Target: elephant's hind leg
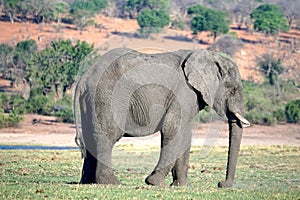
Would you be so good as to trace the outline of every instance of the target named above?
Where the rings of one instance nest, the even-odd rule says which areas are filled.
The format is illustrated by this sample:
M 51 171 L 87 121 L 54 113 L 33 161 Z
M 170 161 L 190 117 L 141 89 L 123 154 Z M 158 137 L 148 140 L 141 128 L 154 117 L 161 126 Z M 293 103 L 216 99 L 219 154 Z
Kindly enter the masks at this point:
M 187 185 L 187 177 L 188 169 L 189 159 L 190 149 L 189 147 L 180 158 L 178 158 L 176 162 L 174 167 L 172 169 L 173 183 L 170 185 L 175 186 L 182 186 Z
M 82 171 L 82 175 L 80 183 L 83 184 L 89 184 L 96 183 L 96 178 L 95 180 L 96 174 L 97 159 L 87 150 L 86 151 L 86 155 L 84 159 L 83 169 Z
M 112 149 L 116 141 L 112 141 L 108 138 L 106 134 L 99 134 L 98 136 L 97 149 L 97 157 L 96 178 L 96 183 L 99 184 L 103 184 L 120 185 L 121 183 L 117 178 L 114 173 L 112 167 L 111 158 L 112 160 Z

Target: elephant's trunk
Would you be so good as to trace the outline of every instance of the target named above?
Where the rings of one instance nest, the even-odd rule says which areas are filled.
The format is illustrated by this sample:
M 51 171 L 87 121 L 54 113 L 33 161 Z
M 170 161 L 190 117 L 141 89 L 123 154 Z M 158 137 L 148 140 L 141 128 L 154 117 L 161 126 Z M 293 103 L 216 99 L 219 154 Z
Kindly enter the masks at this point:
M 219 182 L 218 187 L 222 188 L 231 187 L 233 186 L 233 182 L 235 174 L 237 162 L 238 154 L 239 153 L 242 136 L 243 128 L 244 127 L 250 126 L 250 123 L 243 117 L 238 113 L 231 113 L 228 115 L 229 133 L 229 140 L 228 159 L 227 166 L 226 179 L 225 181 Z

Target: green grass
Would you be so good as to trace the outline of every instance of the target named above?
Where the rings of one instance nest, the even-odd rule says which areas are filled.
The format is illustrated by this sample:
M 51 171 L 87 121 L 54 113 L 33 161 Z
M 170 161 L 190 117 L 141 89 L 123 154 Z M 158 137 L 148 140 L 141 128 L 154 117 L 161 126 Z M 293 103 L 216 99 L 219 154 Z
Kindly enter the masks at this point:
M 252 146 L 242 147 L 240 154 L 234 189 L 218 189 L 217 186 L 218 181 L 223 180 L 225 175 L 227 154 L 227 148 L 223 147 L 216 147 L 206 158 L 201 158 L 200 152 L 200 148 L 193 148 L 191 152 L 189 175 L 189 186 L 185 187 L 163 187 L 163 188 L 147 186 L 144 182 L 145 177 L 149 174 L 154 167 L 158 158 L 158 148 L 154 147 L 140 148 L 129 146 L 120 146 L 115 148 L 113 162 L 116 174 L 122 182 L 123 186 L 83 185 L 76 184 L 80 179 L 81 168 L 82 164 L 81 156 L 79 151 L 36 151 L 6 150 L 0 151 L 0 199 L 114 199 L 300 199 L 300 160 L 299 147 L 290 147 L 274 146 L 270 147 L 258 146 Z M 171 183 L 171 176 L 168 175 L 166 182 Z

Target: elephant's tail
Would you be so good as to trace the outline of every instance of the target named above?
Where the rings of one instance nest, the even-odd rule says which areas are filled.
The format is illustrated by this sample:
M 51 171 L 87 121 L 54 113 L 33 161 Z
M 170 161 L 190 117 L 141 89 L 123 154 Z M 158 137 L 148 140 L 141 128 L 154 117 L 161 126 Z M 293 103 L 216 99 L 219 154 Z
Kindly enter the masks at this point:
M 73 105 L 74 119 L 76 130 L 75 142 L 79 148 L 81 152 L 83 158 L 86 154 L 85 145 L 84 143 L 82 131 L 80 126 L 81 124 L 80 115 L 79 98 L 81 92 L 80 81 L 81 80 L 80 78 L 76 85 L 73 100 Z

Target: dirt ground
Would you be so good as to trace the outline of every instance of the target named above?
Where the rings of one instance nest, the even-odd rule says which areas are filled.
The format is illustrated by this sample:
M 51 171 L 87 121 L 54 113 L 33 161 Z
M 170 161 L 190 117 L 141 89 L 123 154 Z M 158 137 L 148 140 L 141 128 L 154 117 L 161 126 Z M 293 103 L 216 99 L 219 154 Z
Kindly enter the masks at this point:
M 72 124 L 57 123 L 54 117 L 50 117 L 35 115 L 27 115 L 23 123 L 17 128 L 10 128 L 0 129 L 0 144 L 19 144 L 40 145 L 63 146 L 75 146 L 74 138 L 75 136 L 75 126 Z M 282 125 L 270 126 L 264 126 L 254 125 L 244 130 L 242 145 L 281 145 L 300 146 L 300 124 L 280 124 Z M 192 144 L 196 146 L 224 146 L 228 145 L 228 131 L 227 124 L 223 122 L 212 122 L 214 123 L 203 124 L 199 125 L 197 129 L 194 128 Z M 159 132 L 151 136 L 136 138 L 122 138 L 116 145 L 124 144 L 138 146 L 159 146 L 160 142 L 160 137 Z M 40 121 L 34 125 L 32 122 L 35 121 Z

